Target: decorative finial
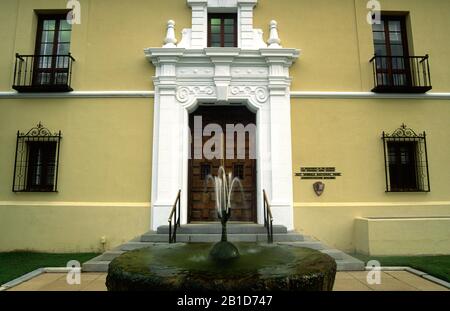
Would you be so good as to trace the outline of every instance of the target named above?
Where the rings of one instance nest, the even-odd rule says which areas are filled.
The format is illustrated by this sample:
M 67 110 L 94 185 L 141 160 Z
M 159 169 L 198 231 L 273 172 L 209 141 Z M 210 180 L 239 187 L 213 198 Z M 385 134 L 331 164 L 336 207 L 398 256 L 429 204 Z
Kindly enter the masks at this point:
M 268 42 L 269 46 L 267 47 L 272 48 L 281 48 L 281 44 L 280 46 L 281 41 L 278 34 L 277 26 L 277 22 L 274 20 L 273 19 L 270 23 L 270 36 Z
M 175 23 L 173 20 L 169 20 L 167 23 L 167 32 L 166 37 L 164 41 L 165 44 L 162 46 L 165 48 L 175 48 L 176 46 L 177 40 L 175 36 L 175 32 L 174 27 L 175 29 Z

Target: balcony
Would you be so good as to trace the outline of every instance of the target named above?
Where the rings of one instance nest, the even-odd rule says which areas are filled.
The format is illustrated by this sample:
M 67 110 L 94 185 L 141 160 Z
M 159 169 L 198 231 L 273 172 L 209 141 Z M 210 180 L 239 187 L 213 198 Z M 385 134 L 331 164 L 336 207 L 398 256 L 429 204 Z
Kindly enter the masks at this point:
M 423 56 L 375 56 L 369 61 L 372 62 L 374 83 L 375 86 L 372 90 L 372 92 L 379 93 L 425 93 L 432 89 L 429 64 L 429 55 Z
M 22 55 L 16 54 L 16 58 L 14 70 L 14 80 L 12 88 L 19 92 L 69 92 L 74 90 L 71 88 L 72 68 L 72 64 L 75 60 L 70 53 L 66 55 Z

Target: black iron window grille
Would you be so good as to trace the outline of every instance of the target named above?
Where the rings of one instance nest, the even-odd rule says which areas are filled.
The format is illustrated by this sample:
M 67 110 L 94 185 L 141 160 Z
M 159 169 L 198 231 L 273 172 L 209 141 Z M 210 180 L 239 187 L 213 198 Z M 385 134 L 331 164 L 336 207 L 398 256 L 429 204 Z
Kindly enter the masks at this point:
M 426 137 L 426 132 L 418 134 L 404 124 L 391 134 L 383 132 L 382 139 L 383 139 L 384 151 L 386 183 L 386 192 L 430 192 L 430 186 Z
M 18 131 L 17 136 L 15 160 L 13 183 L 12 192 L 57 192 L 58 172 L 58 168 L 60 149 L 60 143 L 62 136 L 60 131 L 57 133 L 52 133 L 40 123 L 25 134 Z

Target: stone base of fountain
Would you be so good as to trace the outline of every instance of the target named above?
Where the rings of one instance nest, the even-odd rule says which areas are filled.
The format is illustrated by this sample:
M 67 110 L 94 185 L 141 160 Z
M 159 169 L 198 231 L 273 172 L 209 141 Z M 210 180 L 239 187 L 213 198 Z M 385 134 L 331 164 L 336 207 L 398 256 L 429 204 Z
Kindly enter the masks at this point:
M 227 241 L 222 241 L 215 244 L 214 245 L 211 250 L 209 254 L 210 258 L 215 261 L 222 262 L 233 260 L 237 259 L 240 256 L 238 248 L 233 244 Z
M 331 257 L 316 250 L 283 245 L 272 245 L 249 243 L 240 243 L 236 245 L 239 250 L 240 256 L 232 260 L 224 261 L 213 260 L 209 255 L 213 244 L 181 244 L 157 245 L 147 248 L 128 252 L 118 257 L 111 262 L 106 281 L 107 288 L 111 291 L 209 291 L 213 292 L 234 291 L 327 291 L 332 290 L 336 272 L 336 263 Z

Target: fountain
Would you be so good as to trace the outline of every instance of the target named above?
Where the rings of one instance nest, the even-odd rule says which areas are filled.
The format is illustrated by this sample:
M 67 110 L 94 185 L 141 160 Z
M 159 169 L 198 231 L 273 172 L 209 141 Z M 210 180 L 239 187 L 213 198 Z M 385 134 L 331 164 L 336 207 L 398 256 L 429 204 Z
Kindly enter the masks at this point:
M 230 174 L 226 174 L 225 169 L 221 167 L 216 177 L 210 176 L 209 180 L 214 182 L 217 213 L 222 226 L 222 232 L 221 241 L 213 245 L 207 243 L 185 244 L 159 244 L 146 248 L 128 252 L 116 258 L 110 263 L 106 283 L 109 291 L 210 291 L 214 292 L 233 291 L 311 291 L 332 290 L 336 271 L 336 263 L 331 257 L 316 250 L 286 245 L 280 245 L 256 243 L 239 243 L 233 244 L 227 241 L 227 233 L 226 226 L 232 212 L 232 194 L 235 186 L 240 184 L 240 180 Z
M 219 219 L 220 219 L 222 227 L 222 232 L 221 241 L 214 245 L 210 252 L 210 259 L 217 261 L 227 261 L 235 259 L 239 257 L 239 251 L 235 245 L 227 241 L 226 225 L 231 216 L 231 198 L 233 191 L 235 185 L 240 185 L 240 181 L 238 177 L 233 177 L 230 172 L 228 177 L 223 166 L 219 168 L 218 176 L 215 177 L 209 176 L 214 182 L 215 187 L 216 207 Z

